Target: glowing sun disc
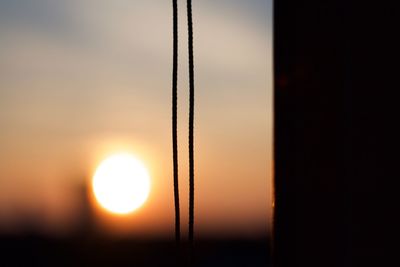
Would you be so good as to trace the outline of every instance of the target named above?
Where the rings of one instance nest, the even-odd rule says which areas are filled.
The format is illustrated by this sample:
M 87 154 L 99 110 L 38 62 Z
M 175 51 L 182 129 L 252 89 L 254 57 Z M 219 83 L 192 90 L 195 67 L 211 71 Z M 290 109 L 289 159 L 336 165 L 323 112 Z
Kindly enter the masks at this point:
M 128 154 L 117 154 L 109 157 L 102 161 L 97 168 L 93 177 L 92 184 L 94 195 L 96 199 L 103 208 L 113 213 L 120 214 L 126 214 L 131 212 L 142 206 L 147 199 L 150 191 L 150 178 L 147 170 L 143 164 L 136 158 Z

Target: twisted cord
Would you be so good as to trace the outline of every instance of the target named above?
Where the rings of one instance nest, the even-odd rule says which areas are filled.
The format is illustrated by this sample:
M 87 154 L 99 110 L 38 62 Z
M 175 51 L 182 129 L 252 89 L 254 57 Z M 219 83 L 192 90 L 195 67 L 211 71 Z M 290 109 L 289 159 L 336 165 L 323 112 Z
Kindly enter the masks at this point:
M 172 127 L 173 149 L 173 160 L 174 192 L 175 216 L 175 238 L 177 243 L 181 242 L 180 241 L 180 212 L 179 195 L 178 172 L 178 151 L 177 128 L 177 85 L 178 63 L 178 9 L 177 0 L 173 0 L 173 59 L 172 82 Z
M 192 0 L 187 0 L 188 41 L 189 65 L 189 90 L 190 88 L 189 97 L 189 242 L 191 246 L 193 246 L 194 236 L 194 144 L 194 93 L 194 70 L 193 47 L 193 32 L 192 9 Z

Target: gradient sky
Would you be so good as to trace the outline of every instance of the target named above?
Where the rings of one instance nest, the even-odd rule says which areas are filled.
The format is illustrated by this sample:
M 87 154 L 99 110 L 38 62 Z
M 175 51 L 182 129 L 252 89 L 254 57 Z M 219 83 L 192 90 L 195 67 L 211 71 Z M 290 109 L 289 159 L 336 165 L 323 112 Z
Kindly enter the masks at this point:
M 115 218 L 97 211 L 99 223 L 108 229 L 126 228 L 134 234 L 154 235 L 173 232 L 173 209 L 171 123 L 172 11 L 171 1 L 97 0 L 0 0 L 0 231 L 18 231 L 24 227 L 27 219 L 41 229 L 53 233 L 67 231 L 77 224 L 81 198 L 77 192 L 91 177 L 97 164 L 108 154 L 122 150 L 132 152 L 144 161 L 150 170 L 153 186 L 149 199 L 142 208 L 127 218 Z M 256 236 L 267 231 L 271 214 L 272 138 L 272 2 L 268 0 L 205 0 L 193 2 L 194 13 L 195 79 L 195 130 L 196 228 L 199 234 L 215 234 L 246 236 Z M 185 1 L 179 1 L 179 103 L 180 189 L 183 232 L 187 229 L 188 193 L 187 141 L 188 101 L 186 18 Z

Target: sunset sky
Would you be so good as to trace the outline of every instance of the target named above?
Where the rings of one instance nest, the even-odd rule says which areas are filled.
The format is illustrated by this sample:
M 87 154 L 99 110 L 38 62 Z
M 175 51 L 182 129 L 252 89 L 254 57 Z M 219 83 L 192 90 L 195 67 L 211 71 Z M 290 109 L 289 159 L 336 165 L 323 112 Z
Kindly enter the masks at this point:
M 146 236 L 173 235 L 174 222 L 172 170 L 171 103 L 172 42 L 172 1 L 104 0 L 0 0 L 0 232 L 22 232 L 27 225 L 52 234 L 66 233 L 79 224 L 83 188 L 88 185 L 99 162 L 114 152 L 129 152 L 141 159 L 150 172 L 152 186 L 149 198 L 141 208 L 126 217 L 112 215 L 99 208 L 95 202 L 91 203 L 98 227 L 106 232 L 122 232 Z M 195 69 L 195 226 L 196 236 L 215 235 L 253 237 L 266 233 L 270 223 L 271 210 L 272 160 L 272 0 L 203 0 L 193 2 Z M 179 1 L 179 49 L 178 114 L 180 190 L 183 234 L 186 234 L 188 209 L 187 125 L 188 121 L 187 36 L 185 1 Z

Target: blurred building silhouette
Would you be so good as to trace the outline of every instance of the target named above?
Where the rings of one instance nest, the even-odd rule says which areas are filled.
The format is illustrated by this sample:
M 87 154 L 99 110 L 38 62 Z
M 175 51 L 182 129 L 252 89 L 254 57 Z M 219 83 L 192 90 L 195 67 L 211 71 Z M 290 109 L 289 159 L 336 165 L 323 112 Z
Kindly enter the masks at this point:
M 77 209 L 77 222 L 75 231 L 75 235 L 77 235 L 80 237 L 84 237 L 89 238 L 96 234 L 96 219 L 94 209 L 91 202 L 90 197 L 90 189 L 87 184 L 84 183 L 77 186 L 76 194 L 78 206 Z

